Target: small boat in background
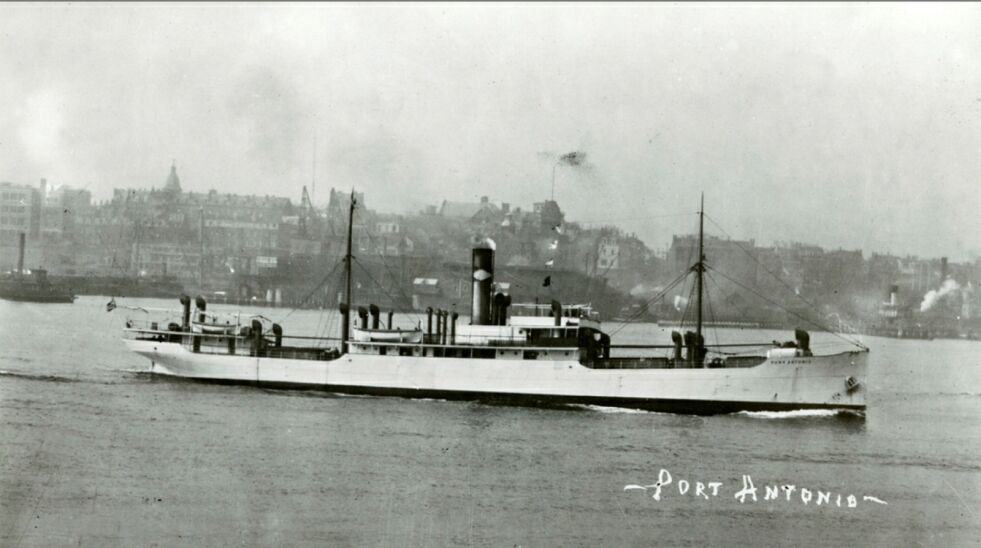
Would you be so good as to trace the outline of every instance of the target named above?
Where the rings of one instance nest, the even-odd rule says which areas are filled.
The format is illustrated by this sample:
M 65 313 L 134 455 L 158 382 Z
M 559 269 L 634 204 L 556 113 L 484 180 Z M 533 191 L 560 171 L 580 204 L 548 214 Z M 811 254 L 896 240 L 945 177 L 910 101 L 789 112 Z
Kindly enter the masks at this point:
M 19 245 L 18 266 L 16 271 L 6 273 L 0 276 L 0 298 L 15 301 L 50 303 L 72 303 L 76 297 L 69 288 L 53 283 L 48 279 L 46 269 L 35 269 L 24 272 L 24 261 L 25 233 L 20 233 Z

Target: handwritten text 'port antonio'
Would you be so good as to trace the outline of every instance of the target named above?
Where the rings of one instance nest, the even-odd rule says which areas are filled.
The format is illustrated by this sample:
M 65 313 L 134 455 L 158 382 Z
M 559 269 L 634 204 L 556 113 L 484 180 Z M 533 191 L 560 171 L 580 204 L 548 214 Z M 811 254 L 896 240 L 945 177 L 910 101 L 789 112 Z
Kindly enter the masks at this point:
M 750 475 L 742 475 L 741 489 L 733 493 L 733 497 L 741 503 L 778 500 L 795 501 L 808 505 L 856 508 L 860 502 L 865 503 L 871 502 L 882 505 L 888 504 L 877 497 L 865 495 L 860 498 L 853 494 L 844 494 L 803 487 L 791 484 L 763 484 L 758 488 L 754 483 Z M 624 491 L 641 490 L 650 493 L 653 499 L 659 501 L 664 497 L 672 495 L 689 496 L 706 499 L 717 498 L 726 494 L 725 483 L 716 481 L 707 482 L 679 479 L 675 481 L 670 472 L 665 469 L 661 469 L 656 483 L 648 485 L 631 484 L 624 487 Z

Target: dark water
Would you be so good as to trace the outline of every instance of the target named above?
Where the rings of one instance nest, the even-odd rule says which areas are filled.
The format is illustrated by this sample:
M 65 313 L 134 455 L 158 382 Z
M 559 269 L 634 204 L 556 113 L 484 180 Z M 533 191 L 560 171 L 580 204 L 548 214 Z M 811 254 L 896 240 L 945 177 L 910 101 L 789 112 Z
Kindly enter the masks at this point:
M 141 373 L 149 364 L 124 350 L 119 338 L 124 311 L 104 312 L 105 298 L 89 297 L 67 306 L 0 302 L 0 546 L 375 546 L 701 546 L 706 545 L 949 546 L 978 545 L 981 534 L 981 343 L 962 341 L 906 341 L 866 337 L 871 350 L 869 410 L 865 417 L 824 413 L 749 414 L 697 417 L 583 407 L 562 409 L 512 408 L 474 403 L 338 396 L 312 391 L 283 391 L 166 380 Z M 286 322 L 287 331 L 309 334 L 337 325 L 317 312 L 295 312 Z M 617 340 L 631 342 L 668 336 L 653 326 L 630 326 Z M 673 476 L 656 501 L 649 491 L 623 489 L 630 484 L 654 485 L 662 468 Z M 791 499 L 764 500 L 764 485 L 798 485 Z M 757 502 L 734 498 L 747 474 L 759 490 Z M 717 497 L 695 497 L 696 482 L 721 482 Z M 723 332 L 721 337 L 778 338 L 774 332 Z M 172 306 L 169 301 L 129 300 L 124 303 Z M 808 488 L 815 497 L 805 506 L 799 488 Z M 818 490 L 831 494 L 829 503 L 816 504 Z M 678 494 L 681 479 L 692 484 L 687 495 Z M 280 319 L 286 311 L 266 310 L 269 318 Z M 849 494 L 857 496 L 857 508 L 846 507 Z M 815 335 L 816 347 L 835 340 Z M 886 505 L 864 500 L 865 495 L 880 498 Z

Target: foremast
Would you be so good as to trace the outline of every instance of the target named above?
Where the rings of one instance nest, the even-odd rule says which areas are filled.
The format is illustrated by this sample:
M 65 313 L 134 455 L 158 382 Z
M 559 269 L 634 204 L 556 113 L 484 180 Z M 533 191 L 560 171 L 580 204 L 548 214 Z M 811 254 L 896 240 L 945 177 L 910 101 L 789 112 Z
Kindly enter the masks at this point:
M 350 314 L 352 294 L 352 283 L 353 257 L 352 252 L 353 230 L 353 216 L 356 204 L 355 192 L 352 187 L 349 210 L 349 220 L 347 233 L 346 252 L 344 260 L 345 266 L 345 297 L 341 307 L 342 319 L 342 332 L 341 336 L 342 340 L 342 353 L 348 353 L 348 342 L 350 338 Z
M 702 333 L 703 321 L 703 297 L 704 293 L 703 280 L 706 268 L 705 264 L 704 241 L 704 193 L 702 193 L 699 213 L 698 254 L 697 262 L 690 269 L 695 272 L 696 280 L 696 329 L 694 335 L 690 331 L 686 335 L 686 345 L 688 336 L 693 335 L 695 340 L 691 341 L 692 354 L 695 354 L 690 359 L 696 367 L 706 367 L 704 358 L 705 350 Z

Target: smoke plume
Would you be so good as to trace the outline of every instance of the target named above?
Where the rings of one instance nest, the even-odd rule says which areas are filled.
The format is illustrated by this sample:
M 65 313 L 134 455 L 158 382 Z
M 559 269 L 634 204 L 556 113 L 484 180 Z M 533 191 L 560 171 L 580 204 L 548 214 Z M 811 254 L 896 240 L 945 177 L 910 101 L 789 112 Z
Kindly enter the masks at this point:
M 939 299 L 952 292 L 960 289 L 959 283 L 952 279 L 947 279 L 942 284 L 939 290 L 931 290 L 926 293 L 920 306 L 920 312 L 925 312 L 935 306 Z

